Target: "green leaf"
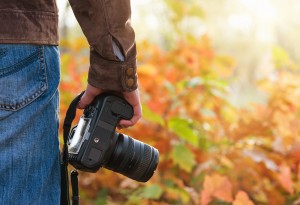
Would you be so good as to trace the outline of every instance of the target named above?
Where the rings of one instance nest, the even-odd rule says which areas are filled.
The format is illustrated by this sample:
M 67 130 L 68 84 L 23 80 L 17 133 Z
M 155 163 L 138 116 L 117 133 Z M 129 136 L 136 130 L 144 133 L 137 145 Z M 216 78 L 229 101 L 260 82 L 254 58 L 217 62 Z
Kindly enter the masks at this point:
M 197 6 L 194 2 L 194 4 L 190 4 L 189 9 L 189 15 L 201 18 L 202 19 L 204 19 L 205 15 L 205 13 L 203 9 L 198 5 Z
M 182 17 L 185 13 L 186 8 L 185 4 L 181 1 L 177 1 L 175 4 L 174 1 L 170 0 L 166 0 L 164 1 L 168 7 L 172 10 L 178 19 L 182 18 Z
M 123 205 L 136 205 L 141 204 L 141 202 L 145 199 L 152 199 L 156 200 L 160 198 L 163 193 L 163 189 L 158 185 L 154 184 L 149 186 L 144 187 L 140 187 L 136 190 L 133 192 L 129 194 L 125 194 L 129 196 L 128 201 Z
M 99 193 L 97 198 L 96 201 L 96 205 L 103 205 L 107 204 L 106 199 L 108 194 L 108 190 L 106 189 L 102 189 Z
M 217 89 L 222 90 L 226 90 L 228 87 L 228 83 L 225 81 L 219 80 L 208 78 L 206 78 L 205 81 L 207 86 L 216 88 Z
M 194 154 L 184 145 L 183 144 L 179 144 L 174 146 L 171 155 L 172 159 L 174 162 L 176 164 L 182 169 L 190 173 L 191 172 L 193 167 L 195 166 L 196 162 Z
M 151 186 L 144 187 L 141 194 L 139 195 L 142 197 L 148 199 L 159 199 L 161 196 L 163 192 L 162 188 L 158 185 L 149 185 Z
M 173 12 L 176 16 L 178 21 L 184 17 L 189 16 L 193 16 L 198 17 L 202 19 L 205 17 L 204 11 L 200 5 L 193 2 L 187 1 L 177 1 L 175 2 L 171 0 L 164 0 L 164 1 L 169 8 L 169 9 L 173 11 Z
M 231 205 L 232 203 L 227 202 L 219 200 L 216 200 L 212 202 L 211 201 L 210 205 Z
M 279 69 L 290 64 L 290 58 L 287 52 L 282 48 L 278 46 L 274 46 L 272 50 L 272 53 L 275 65 L 276 68 Z
M 144 104 L 143 105 L 143 118 L 151 122 L 157 123 L 163 126 L 164 125 L 164 121 L 162 117 L 159 115 L 150 110 L 148 106 Z
M 129 195 L 129 197 L 127 201 L 124 205 L 137 205 L 141 204 L 142 198 L 140 196 L 132 194 L 133 195 Z
M 176 205 L 174 204 L 178 205 L 177 204 L 179 205 L 184 204 L 189 204 L 188 202 L 190 201 L 191 197 L 192 196 L 183 189 L 175 188 L 167 188 L 167 192 L 171 193 L 173 195 L 177 195 L 179 198 L 180 199 L 172 204 Z
M 168 125 L 169 129 L 177 135 L 182 139 L 190 143 L 195 146 L 197 146 L 199 141 L 198 137 L 195 133 L 195 130 L 193 130 L 192 123 L 185 119 L 179 118 L 173 118 L 168 121 Z
M 193 77 L 195 78 L 191 78 L 188 82 L 187 80 L 187 85 L 188 87 L 192 87 L 192 88 L 196 87 L 200 85 L 203 85 L 204 84 L 204 80 L 200 77 Z

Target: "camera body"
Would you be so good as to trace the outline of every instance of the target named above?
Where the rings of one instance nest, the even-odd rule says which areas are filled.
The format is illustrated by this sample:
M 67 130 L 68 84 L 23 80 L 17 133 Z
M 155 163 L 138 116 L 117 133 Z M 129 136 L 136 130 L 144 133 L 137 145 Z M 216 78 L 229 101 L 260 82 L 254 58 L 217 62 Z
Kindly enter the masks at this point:
M 115 130 L 118 123 L 121 119 L 130 120 L 133 115 L 133 107 L 124 99 L 117 96 L 105 94 L 101 94 L 85 109 L 83 114 L 80 119 L 78 125 L 74 127 L 70 133 L 68 140 L 68 159 L 69 163 L 79 170 L 87 172 L 96 172 L 102 167 L 106 168 L 124 175 L 139 182 L 146 182 L 152 177 L 157 167 L 159 159 L 159 154 L 158 150 L 151 146 L 140 141 L 134 139 L 124 134 L 116 132 Z
M 115 146 L 118 138 L 118 133 L 114 131 L 120 119 L 130 120 L 133 115 L 133 109 L 131 105 L 121 97 L 106 94 L 102 94 L 95 99 L 92 104 L 87 107 L 81 117 L 78 125 L 74 127 L 70 133 L 68 142 L 69 146 L 68 150 L 69 154 L 69 163 L 79 170 L 89 172 L 97 172 L 100 167 L 108 163 Z

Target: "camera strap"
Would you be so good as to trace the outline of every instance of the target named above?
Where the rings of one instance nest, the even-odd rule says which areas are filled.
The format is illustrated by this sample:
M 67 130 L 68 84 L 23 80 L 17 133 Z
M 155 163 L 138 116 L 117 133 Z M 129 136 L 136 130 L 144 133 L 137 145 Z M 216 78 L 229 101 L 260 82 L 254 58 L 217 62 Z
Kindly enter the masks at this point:
M 63 205 L 70 205 L 69 187 L 68 166 L 68 147 L 67 142 L 72 123 L 76 115 L 76 112 L 77 106 L 84 92 L 83 92 L 75 98 L 71 103 L 67 111 L 63 126 L 63 141 L 61 169 L 61 199 L 60 204 Z M 72 201 L 73 201 L 72 205 L 78 205 L 79 203 L 78 182 L 78 174 L 77 170 L 73 170 L 71 173 L 72 195 L 73 193 Z

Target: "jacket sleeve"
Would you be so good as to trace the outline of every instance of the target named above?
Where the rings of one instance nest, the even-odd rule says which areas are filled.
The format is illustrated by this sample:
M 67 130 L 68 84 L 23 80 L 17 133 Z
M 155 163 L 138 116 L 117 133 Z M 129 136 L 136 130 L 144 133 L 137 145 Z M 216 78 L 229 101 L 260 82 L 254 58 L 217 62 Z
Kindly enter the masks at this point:
M 88 83 L 93 86 L 107 90 L 120 91 L 118 92 L 131 91 L 137 89 L 136 55 L 135 34 L 130 22 L 131 10 L 130 0 L 69 0 L 71 6 L 76 18 L 80 25 L 90 45 L 90 65 L 88 77 Z M 124 57 L 122 62 L 115 54 L 113 47 L 113 43 L 118 46 Z

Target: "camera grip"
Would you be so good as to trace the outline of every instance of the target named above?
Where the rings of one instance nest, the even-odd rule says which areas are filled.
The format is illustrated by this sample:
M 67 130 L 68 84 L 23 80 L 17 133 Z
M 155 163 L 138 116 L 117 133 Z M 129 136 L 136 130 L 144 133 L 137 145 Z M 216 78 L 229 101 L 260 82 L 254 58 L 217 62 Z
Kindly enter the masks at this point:
M 132 118 L 133 114 L 133 108 L 127 103 L 123 103 L 125 102 L 122 100 L 123 102 L 119 101 L 116 101 L 112 102 L 111 109 L 111 111 L 115 114 L 119 115 L 120 117 L 121 118 L 126 120 L 130 120 Z
M 90 139 L 87 144 L 87 148 L 82 157 L 81 164 L 90 169 L 94 171 L 97 171 L 100 165 L 106 163 L 109 159 L 114 147 L 117 139 L 117 136 L 115 132 L 116 127 L 120 119 L 124 119 L 128 120 L 132 118 L 133 114 L 133 109 L 131 105 L 126 101 L 118 96 L 110 95 L 101 95 L 96 101 L 95 110 L 98 110 L 95 122 L 93 124 L 92 122 Z

